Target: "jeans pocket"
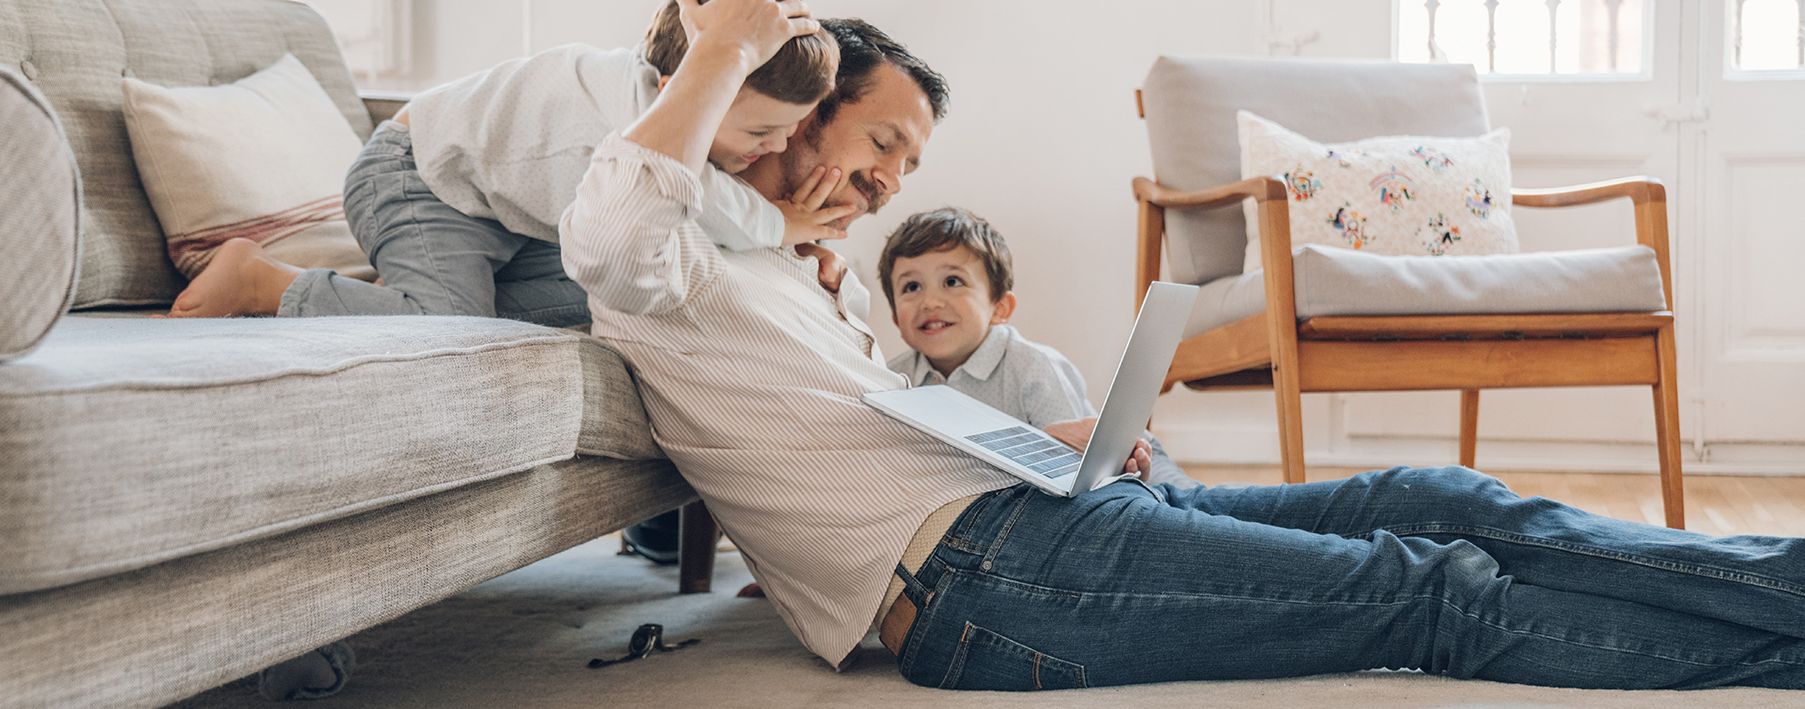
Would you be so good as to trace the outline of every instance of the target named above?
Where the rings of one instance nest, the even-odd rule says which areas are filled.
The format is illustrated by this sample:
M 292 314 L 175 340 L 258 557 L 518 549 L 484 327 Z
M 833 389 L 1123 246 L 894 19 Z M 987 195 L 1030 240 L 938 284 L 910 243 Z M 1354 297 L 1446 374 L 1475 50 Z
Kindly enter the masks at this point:
M 1083 666 L 1038 651 L 1002 635 L 968 622 L 964 627 L 957 650 L 941 686 L 945 689 L 1023 691 L 1029 690 L 1082 688 L 1087 686 Z

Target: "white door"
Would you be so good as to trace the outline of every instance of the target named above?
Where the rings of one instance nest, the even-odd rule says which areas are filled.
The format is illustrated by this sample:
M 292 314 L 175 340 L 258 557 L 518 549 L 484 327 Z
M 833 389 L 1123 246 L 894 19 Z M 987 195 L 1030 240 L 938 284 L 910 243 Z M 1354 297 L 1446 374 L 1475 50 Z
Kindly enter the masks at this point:
M 1702 365 L 1703 380 L 1696 391 L 1703 400 L 1704 455 L 1721 462 L 1792 460 L 1794 470 L 1805 470 L 1805 216 L 1805 50 L 1799 45 L 1805 34 L 1805 0 L 1714 0 L 1686 4 L 1700 13 L 1697 33 L 1699 122 L 1697 155 L 1700 211 L 1681 246 L 1691 256 L 1689 277 L 1701 283 L 1697 347 L 1682 352 Z

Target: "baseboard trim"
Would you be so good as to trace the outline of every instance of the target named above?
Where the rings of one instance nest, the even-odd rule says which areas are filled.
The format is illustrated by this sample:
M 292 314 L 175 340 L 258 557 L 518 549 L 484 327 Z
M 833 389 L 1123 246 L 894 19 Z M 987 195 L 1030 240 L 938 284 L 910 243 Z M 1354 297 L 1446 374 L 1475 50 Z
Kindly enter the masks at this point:
M 1659 469 L 1656 452 L 1652 443 L 1598 443 L 1565 441 L 1491 440 L 1480 438 L 1475 467 L 1484 470 L 1533 472 L 1656 473 Z M 1155 424 L 1154 431 L 1171 457 L 1182 464 L 1279 465 L 1277 431 L 1259 427 L 1223 427 Z M 1378 468 L 1400 465 L 1428 466 L 1454 463 L 1458 456 L 1457 440 L 1452 437 L 1355 437 L 1333 442 L 1310 441 L 1307 435 L 1305 456 L 1310 466 Z M 1708 460 L 1698 460 L 1690 446 L 1683 449 L 1682 469 L 1685 474 L 1754 476 L 1805 476 L 1805 446 L 1738 445 L 1712 445 Z

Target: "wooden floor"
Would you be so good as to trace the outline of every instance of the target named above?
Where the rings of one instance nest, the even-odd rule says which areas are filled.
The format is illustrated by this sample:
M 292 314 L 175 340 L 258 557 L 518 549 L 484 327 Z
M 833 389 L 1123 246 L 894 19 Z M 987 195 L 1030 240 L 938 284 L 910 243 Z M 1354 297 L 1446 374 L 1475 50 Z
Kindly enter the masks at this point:
M 1745 534 L 1805 536 L 1805 477 L 1743 477 L 1692 475 L 1685 478 L 1687 528 L 1712 535 Z M 1488 471 L 1523 496 L 1542 496 L 1611 517 L 1660 525 L 1663 517 L 1657 476 L 1649 474 L 1545 473 Z M 1188 474 L 1207 484 L 1278 484 L 1282 480 L 1278 466 L 1185 465 Z M 1310 481 L 1344 478 L 1362 470 L 1349 468 L 1312 467 L 1307 473 Z

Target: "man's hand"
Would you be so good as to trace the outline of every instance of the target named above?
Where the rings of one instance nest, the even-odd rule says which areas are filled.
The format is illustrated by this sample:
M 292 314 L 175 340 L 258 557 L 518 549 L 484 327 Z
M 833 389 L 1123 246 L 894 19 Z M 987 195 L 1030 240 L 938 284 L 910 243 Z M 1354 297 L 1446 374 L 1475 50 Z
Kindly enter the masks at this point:
M 824 208 L 825 201 L 843 181 L 840 168 L 816 167 L 792 195 L 774 203 L 784 215 L 785 223 L 782 245 L 793 246 L 825 240 L 844 239 L 848 235 L 844 230 L 831 226 L 832 222 L 854 214 L 858 208 L 852 204 Z
M 1093 435 L 1098 419 L 1094 417 L 1086 418 L 1048 424 L 1043 430 L 1051 436 L 1081 453 L 1086 450 Z M 1151 446 L 1146 440 L 1137 438 L 1133 449 L 1123 468 L 1123 473 L 1139 477 L 1143 472 L 1151 470 Z
M 845 261 L 835 252 L 813 242 L 795 245 L 795 249 L 798 255 L 804 257 L 814 257 L 818 259 L 819 267 L 818 277 L 821 286 L 830 292 L 837 293 L 846 273 Z
M 705 4 L 699 0 L 679 0 L 679 16 L 693 51 L 705 44 L 714 44 L 735 49 L 748 61 L 747 72 L 763 65 L 790 39 L 811 34 L 819 30 L 820 26 L 802 0 L 710 0 Z

